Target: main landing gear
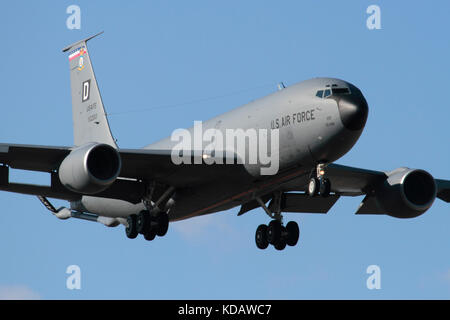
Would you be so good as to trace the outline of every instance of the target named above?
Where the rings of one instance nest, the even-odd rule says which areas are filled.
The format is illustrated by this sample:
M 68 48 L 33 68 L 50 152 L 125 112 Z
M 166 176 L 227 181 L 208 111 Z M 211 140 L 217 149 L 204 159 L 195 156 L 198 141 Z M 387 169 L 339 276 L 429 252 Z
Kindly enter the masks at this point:
M 298 242 L 300 233 L 298 224 L 293 221 L 288 222 L 285 227 L 282 222 L 283 218 L 281 214 L 281 192 L 279 192 L 274 195 L 275 212 L 271 211 L 260 198 L 256 198 L 256 200 L 263 209 L 273 220 L 267 225 L 261 224 L 256 231 L 255 238 L 256 246 L 260 249 L 266 249 L 269 245 L 273 245 L 276 250 L 284 250 L 286 246 L 295 246 Z
M 153 192 L 155 188 L 155 184 L 148 186 L 147 193 L 143 200 L 147 210 L 143 210 L 138 214 L 133 214 L 127 217 L 126 236 L 131 239 L 137 238 L 138 234 L 142 234 L 146 240 L 150 241 L 154 240 L 156 236 L 162 237 L 167 233 L 169 225 L 169 217 L 167 213 L 174 202 L 173 196 L 175 191 L 175 187 L 169 187 L 159 198 L 156 202 L 152 203 Z
M 169 224 L 169 219 L 167 213 L 163 212 L 159 212 L 155 215 L 151 215 L 148 210 L 142 210 L 139 214 L 135 215 L 135 214 L 128 216 L 127 221 L 128 225 L 125 230 L 128 238 L 132 239 L 136 238 L 138 234 L 142 234 L 146 240 L 151 241 L 157 236 L 163 237 L 167 233 Z
M 331 184 L 329 179 L 325 178 L 325 164 L 318 164 L 316 168 L 316 176 L 311 178 L 308 184 L 307 192 L 309 196 L 314 197 L 320 194 L 320 196 L 324 197 L 328 197 L 330 195 L 331 189 Z
M 257 247 L 262 250 L 267 248 L 269 244 L 273 245 L 276 250 L 281 250 L 285 249 L 286 245 L 290 246 L 294 246 L 297 244 L 299 237 L 299 228 L 297 223 L 293 221 L 288 222 L 286 226 L 283 226 L 282 222 L 278 220 L 273 220 L 267 225 L 262 224 L 258 227 L 256 231 L 255 239 Z

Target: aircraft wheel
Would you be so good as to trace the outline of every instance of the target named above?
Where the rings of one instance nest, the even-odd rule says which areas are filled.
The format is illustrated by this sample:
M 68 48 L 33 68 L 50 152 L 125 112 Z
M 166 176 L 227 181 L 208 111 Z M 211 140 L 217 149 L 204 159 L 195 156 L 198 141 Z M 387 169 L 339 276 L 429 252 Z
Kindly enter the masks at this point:
M 266 225 L 262 224 L 257 228 L 256 232 L 255 237 L 256 244 L 258 248 L 263 250 L 267 248 L 269 244 L 267 233 L 268 228 Z
M 128 226 L 125 228 L 126 234 L 129 239 L 133 239 L 137 237 L 138 233 L 136 225 L 137 216 L 134 214 L 127 217 L 127 222 Z
M 285 237 L 281 237 L 278 242 L 274 245 L 275 249 L 280 251 L 285 249 L 287 242 L 286 244 L 286 240 Z M 285 229 L 283 226 L 282 229 Z
M 320 186 L 320 195 L 323 197 L 328 197 L 330 194 L 331 189 L 331 185 L 330 180 L 325 178 L 325 179 L 322 180 Z
M 169 224 L 169 219 L 168 214 L 164 212 L 160 212 L 156 218 L 157 224 L 156 234 L 161 237 L 165 235 L 167 233 Z
M 268 228 L 267 233 L 268 242 L 273 245 L 275 245 L 280 241 L 282 233 L 282 226 L 280 221 L 276 220 L 272 220 L 269 224 Z
M 143 236 L 144 236 L 145 240 L 150 241 L 154 240 L 156 236 L 156 232 L 153 230 L 150 229 L 146 231 Z
M 300 233 L 298 225 L 295 221 L 291 221 L 287 223 L 286 228 L 287 235 L 286 238 L 286 244 L 290 246 L 295 246 L 297 243 L 299 239 L 299 235 Z
M 150 220 L 151 218 L 149 213 L 147 210 L 143 210 L 137 215 L 136 224 L 136 228 L 138 233 L 141 234 L 145 234 L 150 228 Z
M 317 178 L 314 177 L 310 179 L 308 186 L 308 195 L 312 197 L 316 196 L 318 194 L 319 190 L 320 182 Z

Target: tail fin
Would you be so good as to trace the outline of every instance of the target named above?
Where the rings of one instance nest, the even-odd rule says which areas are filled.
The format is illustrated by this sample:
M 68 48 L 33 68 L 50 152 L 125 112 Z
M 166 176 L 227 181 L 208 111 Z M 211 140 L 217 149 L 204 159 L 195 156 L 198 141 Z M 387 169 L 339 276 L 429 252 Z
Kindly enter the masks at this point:
M 88 52 L 86 42 L 91 39 L 102 33 L 95 35 L 77 42 L 63 49 L 63 52 L 69 52 L 70 79 L 71 83 L 72 104 L 74 139 L 74 145 L 78 146 L 90 142 L 95 142 L 108 144 L 116 148 L 117 146 L 110 130 L 102 100 Z

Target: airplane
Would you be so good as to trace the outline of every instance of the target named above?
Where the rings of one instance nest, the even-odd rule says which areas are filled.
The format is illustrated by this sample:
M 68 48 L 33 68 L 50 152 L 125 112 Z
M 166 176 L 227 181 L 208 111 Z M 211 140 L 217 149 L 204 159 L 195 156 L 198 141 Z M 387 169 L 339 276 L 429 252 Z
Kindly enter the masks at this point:
M 263 175 L 259 169 L 266 165 L 261 162 L 249 164 L 242 160 L 231 163 L 207 163 L 201 160 L 215 155 L 192 149 L 183 155 L 195 163 L 173 163 L 173 152 L 176 142 L 170 137 L 138 149 L 120 149 L 112 135 L 86 44 L 100 33 L 69 45 L 63 50 L 69 57 L 74 141 L 73 146 L 48 146 L 0 143 L 0 190 L 36 196 L 59 219 L 76 218 L 99 222 L 111 228 L 123 224 L 127 238 L 133 239 L 140 235 L 149 241 L 166 235 L 170 222 L 177 221 L 239 207 L 239 216 L 259 207 L 270 217 L 270 222 L 257 227 L 255 238 L 257 248 L 266 249 L 270 244 L 277 250 L 297 245 L 301 229 L 295 221 L 284 223 L 283 212 L 327 213 L 341 196 L 365 196 L 355 214 L 387 215 L 398 218 L 414 218 L 426 212 L 437 198 L 450 203 L 450 181 L 435 178 L 424 170 L 401 167 L 391 171 L 377 171 L 345 166 L 334 163 L 351 149 L 360 137 L 367 121 L 369 108 L 366 99 L 358 88 L 349 82 L 333 78 L 314 78 L 287 87 L 281 86 L 278 91 L 204 122 L 202 127 L 224 132 L 228 129 L 249 129 L 256 128 L 278 133 L 278 171 L 274 174 Z M 9 182 L 9 168 L 45 172 L 50 175 L 50 186 Z M 48 198 L 67 200 L 70 207 L 55 208 Z M 232 156 L 235 161 L 240 156 L 236 153 Z

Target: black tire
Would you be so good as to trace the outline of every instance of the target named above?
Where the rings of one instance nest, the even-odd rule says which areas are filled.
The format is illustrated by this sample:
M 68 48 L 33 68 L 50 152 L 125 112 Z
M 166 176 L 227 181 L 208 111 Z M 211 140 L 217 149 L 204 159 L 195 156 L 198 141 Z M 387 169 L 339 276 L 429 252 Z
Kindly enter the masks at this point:
M 269 224 L 267 231 L 267 238 L 269 243 L 273 245 L 275 245 L 281 240 L 282 226 L 280 221 L 276 220 L 272 220 Z
M 286 242 L 285 238 L 283 236 L 278 242 L 278 243 L 274 245 L 274 247 L 275 249 L 280 251 L 285 249 L 287 243 Z
M 300 233 L 298 224 L 294 221 L 291 221 L 287 223 L 286 227 L 287 235 L 286 240 L 286 244 L 290 246 L 295 246 L 298 242 Z
M 143 210 L 137 215 L 136 224 L 136 228 L 138 233 L 141 234 L 145 234 L 150 228 L 150 220 L 151 218 L 149 212 L 145 210 Z
M 144 236 L 145 240 L 150 241 L 154 240 L 156 236 L 156 232 L 153 230 L 150 229 L 146 231 L 143 236 Z
M 266 249 L 268 247 L 269 243 L 267 235 L 267 229 L 268 229 L 267 225 L 261 224 L 263 225 L 258 226 L 255 236 L 255 241 L 258 248 L 262 250 Z
M 308 184 L 307 192 L 310 197 L 314 197 L 318 194 L 319 190 L 320 183 L 318 179 L 314 177 L 312 178 L 311 178 Z
M 157 217 L 156 219 L 157 223 L 156 234 L 161 237 L 163 236 L 167 233 L 169 224 L 169 219 L 168 214 L 164 212 L 160 212 Z
M 125 228 L 126 234 L 126 235 L 129 239 L 133 239 L 137 237 L 138 233 L 136 226 L 136 224 L 137 216 L 133 214 L 127 217 L 127 222 L 128 226 Z
M 329 179 L 323 179 L 320 185 L 320 195 L 323 197 L 328 197 L 330 195 L 331 189 L 331 184 Z

